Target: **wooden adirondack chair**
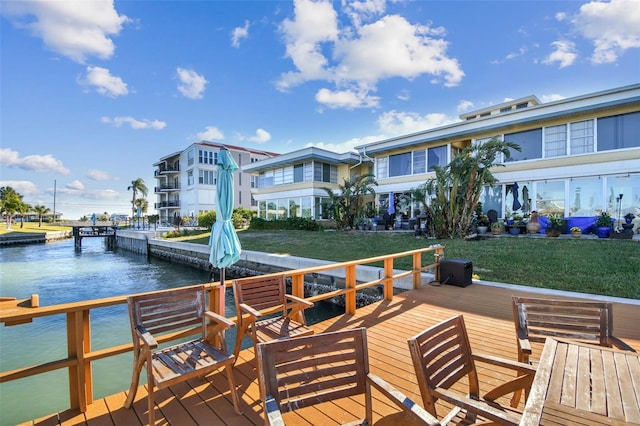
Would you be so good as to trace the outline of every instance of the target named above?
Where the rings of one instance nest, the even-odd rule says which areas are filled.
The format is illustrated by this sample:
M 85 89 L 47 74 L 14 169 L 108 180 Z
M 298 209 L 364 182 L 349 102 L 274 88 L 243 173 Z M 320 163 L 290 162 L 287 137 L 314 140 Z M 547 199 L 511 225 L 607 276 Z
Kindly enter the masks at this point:
M 233 286 L 238 325 L 238 331 L 233 355 L 238 356 L 244 335 L 250 337 L 253 342 L 254 352 L 258 343 L 276 339 L 298 337 L 313 334 L 313 330 L 306 325 L 304 310 L 313 306 L 311 302 L 286 294 L 284 274 L 259 276 L 233 280 Z
M 522 413 L 510 407 L 506 407 L 496 402 L 498 398 L 521 389 L 530 390 L 536 370 L 529 365 L 491 356 L 472 353 L 466 329 L 462 315 L 458 315 L 429 328 L 408 340 L 409 347 L 425 409 L 434 416 L 438 417 L 443 425 L 467 421 L 475 422 L 482 419 L 501 424 L 518 425 Z M 480 397 L 480 388 L 476 362 L 481 362 L 501 369 L 505 368 L 515 372 L 516 378 L 499 385 Z M 439 398 L 455 406 L 445 416 L 437 416 L 436 403 Z M 468 395 L 450 389 L 466 376 L 468 381 Z
M 366 328 L 356 328 L 290 339 L 280 340 L 257 344 L 260 389 L 265 415 L 265 425 L 285 425 L 283 414 L 330 401 L 343 400 L 324 408 L 331 412 L 332 420 L 339 421 L 347 420 L 349 425 L 362 424 L 372 425 L 373 415 L 371 388 L 375 388 L 402 410 L 380 420 L 386 424 L 411 425 L 423 424 L 430 425 L 440 424 L 435 418 L 379 377 L 369 373 L 366 332 Z M 355 403 L 346 402 L 351 396 L 365 395 L 365 418 L 353 421 L 357 414 L 352 412 Z M 318 409 L 323 410 L 322 404 Z
M 148 416 L 150 425 L 155 424 L 154 398 L 154 388 L 161 389 L 195 377 L 203 377 L 213 371 L 225 368 L 234 408 L 238 414 L 242 414 L 237 395 L 233 371 L 234 355 L 227 352 L 223 331 L 235 325 L 232 321 L 214 313 L 205 310 L 205 288 L 201 286 L 134 296 L 128 299 L 129 310 L 134 349 L 134 365 L 131 386 L 124 404 L 126 408 L 131 407 L 137 391 L 142 368 L 146 363 L 148 383 Z M 195 328 L 197 339 L 185 342 L 184 338 L 192 333 Z M 178 341 L 176 344 L 158 349 L 159 343 Z

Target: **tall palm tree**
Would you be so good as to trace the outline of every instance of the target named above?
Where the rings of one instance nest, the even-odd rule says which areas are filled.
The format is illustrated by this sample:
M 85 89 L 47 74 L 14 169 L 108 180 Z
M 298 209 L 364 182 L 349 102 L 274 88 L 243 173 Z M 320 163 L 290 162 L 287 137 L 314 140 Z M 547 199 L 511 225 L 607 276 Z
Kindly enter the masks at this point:
M 43 216 L 50 212 L 49 208 L 42 205 L 35 205 L 33 209 L 38 215 L 39 223 L 39 227 L 43 226 L 42 225 L 42 222 Z
M 135 216 L 137 195 L 139 191 L 143 197 L 146 197 L 148 190 L 142 178 L 137 178 L 136 180 L 132 181 L 130 186 L 128 186 L 127 190 L 132 190 L 133 194 L 132 195 L 132 220 Z
M 32 206 L 26 203 L 22 202 L 18 207 L 17 211 L 20 215 L 21 221 L 20 228 L 23 228 L 24 224 L 24 218 L 25 214 L 29 212 L 32 208 Z
M 20 208 L 23 203 L 22 198 L 24 197 L 18 193 L 10 186 L 0 188 L 0 198 L 2 210 L 3 213 L 6 214 L 7 222 L 7 229 L 11 229 L 11 222 L 12 218 L 15 214 Z

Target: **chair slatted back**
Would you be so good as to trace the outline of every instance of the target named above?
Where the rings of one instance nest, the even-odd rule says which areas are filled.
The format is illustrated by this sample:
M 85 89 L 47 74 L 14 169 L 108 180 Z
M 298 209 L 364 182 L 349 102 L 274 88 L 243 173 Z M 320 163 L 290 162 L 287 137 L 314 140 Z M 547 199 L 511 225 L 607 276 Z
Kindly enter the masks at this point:
M 205 296 L 204 287 L 198 289 L 188 288 L 137 296 L 130 299 L 129 307 L 132 329 L 142 325 L 149 333 L 155 336 L 170 332 L 197 327 L 204 327 Z
M 237 312 L 241 312 L 237 305 L 244 303 L 259 311 L 281 306 L 283 315 L 286 315 L 285 308 L 285 279 L 283 274 L 268 276 L 258 276 L 234 280 L 233 283 Z
M 533 342 L 544 342 L 547 337 L 571 338 L 597 344 L 601 346 L 611 346 L 609 338 L 612 334 L 612 305 L 608 302 L 591 302 L 556 300 L 517 297 L 513 297 L 513 308 L 514 320 L 518 336 L 526 337 Z
M 472 357 L 470 344 L 466 330 L 463 317 L 459 315 L 435 325 L 427 329 L 408 340 L 409 347 L 425 409 L 435 417 L 436 413 L 435 404 L 437 399 L 432 390 L 438 388 L 448 389 L 467 375 L 469 382 L 469 394 L 478 396 L 479 386 L 475 365 Z
M 355 329 L 324 333 L 292 339 L 276 340 L 259 344 L 257 349 L 260 377 L 261 393 L 263 400 L 269 395 L 277 401 L 281 412 L 287 412 L 311 405 L 355 395 L 366 394 L 366 378 L 369 371 L 366 334 L 365 328 Z

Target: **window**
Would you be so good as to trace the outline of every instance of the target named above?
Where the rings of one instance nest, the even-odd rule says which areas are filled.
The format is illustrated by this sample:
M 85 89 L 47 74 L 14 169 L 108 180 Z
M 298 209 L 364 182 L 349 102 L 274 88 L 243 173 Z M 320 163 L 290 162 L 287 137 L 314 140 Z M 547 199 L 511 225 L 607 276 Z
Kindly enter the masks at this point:
M 389 177 L 411 175 L 411 152 L 406 153 L 398 154 L 389 156 Z
M 570 154 L 580 154 L 594 152 L 594 124 L 593 120 L 589 120 L 572 123 L 570 125 Z
M 570 216 L 594 216 L 599 214 L 602 210 L 602 188 L 603 190 L 602 180 L 598 178 L 590 178 L 588 179 L 572 179 L 569 183 L 569 196 L 567 201 Z
M 215 185 L 216 183 L 216 174 L 214 171 L 208 170 L 199 170 L 199 184 L 210 185 Z
M 637 215 L 638 200 L 640 199 L 640 175 L 627 176 L 611 177 L 607 178 L 608 207 L 610 212 L 615 212 L 617 207 L 620 218 L 616 218 L 624 222 L 624 217 L 628 212 Z M 621 193 L 623 195 L 622 199 L 616 201 Z
M 193 170 L 189 170 L 187 173 L 187 182 L 188 186 L 192 186 L 194 183 L 194 181 Z
M 251 184 L 250 182 L 251 188 L 258 188 L 258 176 L 254 175 L 251 175 Z
M 323 182 L 333 183 L 337 183 L 337 166 L 319 162 L 314 162 L 314 181 Z
M 511 152 L 511 157 L 504 161 L 519 161 L 535 159 L 542 157 L 542 128 L 527 131 L 508 134 L 503 135 L 506 142 L 511 142 L 520 145 L 522 150 L 520 152 L 513 150 Z
M 303 182 L 304 180 L 304 165 L 302 164 L 295 164 L 293 168 L 293 182 L 297 183 L 299 182 Z
M 566 125 L 559 125 L 557 126 L 549 126 L 544 129 L 544 134 L 545 138 L 544 142 L 545 152 L 545 158 L 562 156 L 566 155 L 566 146 L 567 134 Z
M 554 181 L 552 182 L 539 182 L 537 185 L 537 191 L 536 208 L 539 214 L 543 216 L 547 216 L 553 214 L 564 216 L 565 212 L 565 181 Z
M 447 145 L 431 148 L 428 149 L 428 171 L 433 171 L 433 166 L 445 167 L 447 164 Z
M 214 153 L 210 151 L 203 150 L 199 150 L 199 156 L 198 160 L 200 164 L 217 164 L 217 157 L 218 153 Z
M 426 150 L 418 150 L 413 152 L 413 174 L 417 174 L 426 173 Z
M 635 147 L 640 146 L 640 112 L 631 113 L 597 119 L 597 141 L 598 151 L 603 151 Z
M 189 167 L 190 166 L 194 164 L 194 150 L 192 149 L 187 152 L 187 157 Z
M 377 171 L 376 176 L 379 178 L 388 178 L 388 157 L 378 157 L 376 159 Z

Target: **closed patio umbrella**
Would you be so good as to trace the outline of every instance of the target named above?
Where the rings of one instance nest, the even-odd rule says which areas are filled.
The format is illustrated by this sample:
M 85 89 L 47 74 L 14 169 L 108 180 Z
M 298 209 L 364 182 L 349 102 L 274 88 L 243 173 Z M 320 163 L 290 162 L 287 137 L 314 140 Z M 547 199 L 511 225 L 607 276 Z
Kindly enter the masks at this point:
M 512 208 L 514 212 L 520 209 L 522 205 L 518 199 L 518 189 L 519 187 L 516 181 L 512 186 L 513 202 Z
M 389 215 L 391 215 L 395 214 L 395 207 L 394 196 L 394 192 L 390 192 L 389 195 L 389 204 L 388 211 Z
M 529 192 L 527 186 L 524 186 L 522 191 L 523 201 L 522 209 L 525 213 L 529 212 L 531 207 L 530 206 Z
M 209 261 L 213 267 L 220 269 L 221 298 L 220 305 L 220 314 L 224 316 L 225 268 L 239 261 L 241 250 L 241 245 L 233 225 L 232 217 L 234 202 L 234 195 L 233 172 L 239 168 L 226 148 L 222 148 L 219 153 L 217 167 L 218 168 L 215 200 L 216 220 L 213 225 L 209 243 L 210 249 Z

